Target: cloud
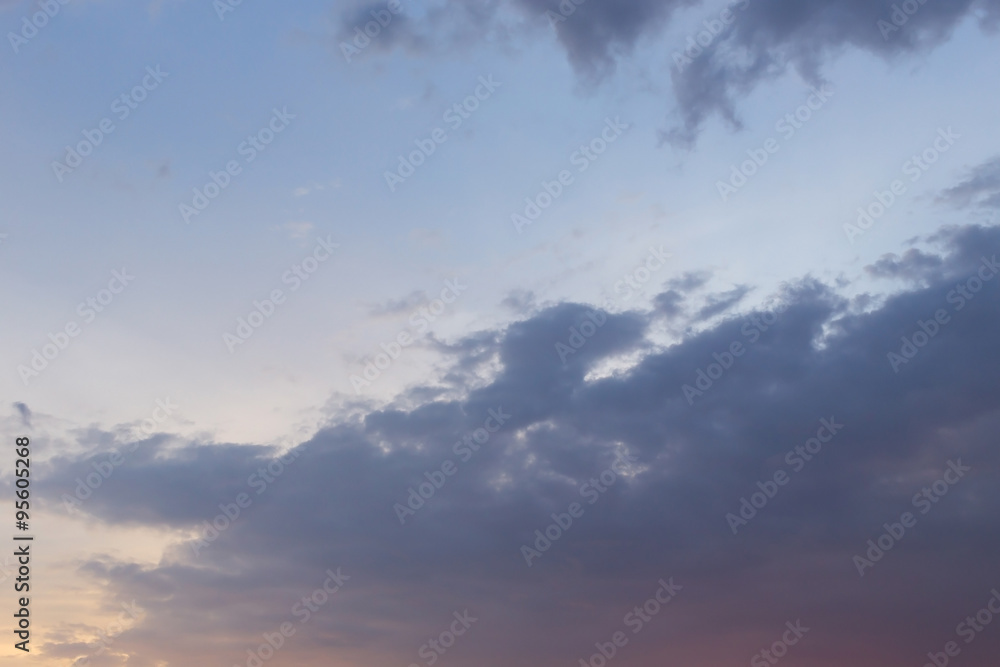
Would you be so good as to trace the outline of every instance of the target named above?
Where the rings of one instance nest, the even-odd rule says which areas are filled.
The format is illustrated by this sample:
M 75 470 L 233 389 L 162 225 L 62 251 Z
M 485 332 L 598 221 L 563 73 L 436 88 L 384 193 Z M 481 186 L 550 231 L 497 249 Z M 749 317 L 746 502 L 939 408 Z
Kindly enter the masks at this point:
M 652 301 L 654 312 L 664 316 L 668 319 L 678 318 L 684 311 L 683 305 L 686 301 L 688 296 L 706 285 L 711 278 L 711 272 L 705 271 L 698 271 L 694 272 L 686 272 L 678 277 L 668 280 L 663 286 L 668 289 L 653 297 Z
M 968 208 L 974 206 L 989 208 L 1000 209 L 1000 157 L 996 157 L 974 168 L 965 181 L 944 191 L 938 199 L 957 208 Z
M 675 290 L 669 290 L 655 296 L 653 300 L 654 310 L 658 313 L 662 314 L 668 318 L 675 318 L 683 312 L 682 304 L 686 301 L 684 295 Z
M 514 289 L 500 302 L 504 307 L 508 308 L 518 314 L 525 314 L 537 308 L 536 296 L 532 290 Z
M 711 277 L 711 273 L 706 271 L 698 271 L 694 272 L 686 272 L 679 277 L 670 280 L 667 284 L 668 287 L 683 292 L 691 292 L 705 285 Z
M 519 21 L 507 19 L 503 10 L 509 6 L 505 0 L 481 0 L 475 3 L 440 0 L 426 3 L 420 9 L 420 18 L 413 18 L 411 9 L 403 1 L 401 14 L 388 13 L 386 1 L 355 1 L 338 5 L 334 12 L 335 33 L 333 39 L 338 57 L 345 57 L 345 49 L 357 48 L 357 53 L 351 52 L 349 63 L 372 52 L 384 52 L 398 49 L 410 54 L 448 53 L 458 51 L 467 51 L 482 44 L 483 40 L 499 42 L 506 41 L 513 26 Z M 365 27 L 379 16 L 383 17 L 379 29 L 369 28 L 370 40 L 364 33 Z
M 555 349 L 594 312 L 585 304 L 557 303 L 495 330 L 479 332 L 441 349 L 449 368 L 434 385 L 413 387 L 394 405 L 338 417 L 293 450 L 295 456 L 258 495 L 249 481 L 274 465 L 278 451 L 241 444 L 191 442 L 182 448 L 146 441 L 89 499 L 84 509 L 103 523 L 194 529 L 245 491 L 253 503 L 196 557 L 189 542 L 179 543 L 154 566 L 101 557 L 81 563 L 81 573 L 146 610 L 142 621 L 115 640 L 118 651 L 184 664 L 192 651 L 219 664 L 243 663 L 247 648 L 290 618 L 292 605 L 322 584 L 325 570 L 342 567 L 350 582 L 281 650 L 288 660 L 320 653 L 330 660 L 378 665 L 413 663 L 419 646 L 448 627 L 453 612 L 467 609 L 480 620 L 447 657 L 459 664 L 532 665 L 576 662 L 623 627 L 623 616 L 653 595 L 658 579 L 672 577 L 685 588 L 675 601 L 621 651 L 620 665 L 739 663 L 779 637 L 785 622 L 799 618 L 814 631 L 794 650 L 800 664 L 904 667 L 943 645 L 950 628 L 988 599 L 1000 550 L 997 430 L 1000 419 L 998 278 L 957 310 L 947 296 L 1000 250 L 1000 228 L 969 226 L 941 231 L 924 253 L 891 265 L 934 269 L 894 271 L 906 287 L 863 313 L 829 286 L 810 278 L 788 284 L 778 295 L 780 315 L 735 314 L 664 349 L 649 342 L 655 317 L 637 312 L 609 314 L 564 365 Z M 862 578 L 852 559 L 905 511 L 915 511 L 911 499 L 959 458 L 972 471 Z M 725 518 L 778 470 L 791 471 L 785 454 L 814 436 L 822 418 L 844 427 L 736 536 Z M 57 458 L 35 484 L 35 492 L 55 504 L 104 454 Z M 520 550 L 575 501 L 585 512 L 528 568 Z M 942 308 L 952 317 L 895 373 L 887 356 Z M 736 340 L 746 348 L 692 405 L 681 390 Z M 402 526 L 395 508 L 423 483 L 431 484 L 447 459 L 458 468 Z M 636 458 L 638 469 L 606 485 L 592 505 L 579 492 L 624 452 Z M 477 451 L 461 446 L 492 414 L 510 415 Z M 599 363 L 638 354 L 634 366 L 597 380 L 589 375 Z M 985 633 L 968 654 L 996 655 L 1000 636 Z M 913 581 L 923 582 L 923 604 L 914 605 Z
M 719 116 L 735 129 L 741 127 L 737 102 L 761 84 L 793 70 L 813 86 L 822 84 L 824 63 L 849 48 L 861 49 L 890 60 L 927 51 L 946 41 L 959 22 L 973 14 L 984 29 L 993 30 L 1000 24 L 1000 0 L 927 0 L 901 27 L 892 23 L 895 0 L 733 0 L 735 20 L 722 28 L 704 51 L 683 68 L 673 67 L 670 73 L 679 116 L 675 124 L 661 132 L 661 140 L 677 146 L 691 147 L 708 118 Z M 553 21 L 556 38 L 580 78 L 593 85 L 614 74 L 618 62 L 629 58 L 641 39 L 659 40 L 676 11 L 703 4 L 687 0 L 623 0 L 611 3 L 593 0 L 577 5 L 571 15 L 560 14 L 560 0 L 514 0 L 473 3 L 444 0 L 431 6 L 418 20 L 402 13 L 367 47 L 374 50 L 405 49 L 412 53 L 439 53 L 487 41 L 503 43 L 516 33 L 540 40 L 548 35 L 546 11 L 566 19 Z M 370 11 L 380 9 L 384 3 L 367 3 L 341 15 L 337 40 L 348 40 L 356 27 L 371 20 Z M 711 11 L 705 6 L 705 20 L 717 20 L 720 10 Z M 676 44 L 675 52 L 682 55 L 687 43 Z M 696 33 L 705 27 L 699 21 L 693 29 Z
M 932 278 L 939 275 L 944 263 L 940 256 L 929 254 L 914 248 L 905 252 L 902 257 L 894 254 L 884 255 L 872 265 L 865 267 L 865 272 L 874 277 L 883 278 L 901 278 L 913 281 Z
M 425 292 L 420 290 L 416 290 L 401 299 L 391 299 L 382 304 L 377 304 L 371 307 L 369 314 L 374 317 L 392 316 L 410 313 L 428 302 L 428 298 Z
M 700 321 L 706 320 L 723 313 L 731 309 L 740 303 L 743 299 L 752 289 L 748 286 L 744 285 L 740 285 L 726 292 L 709 295 L 706 300 L 706 304 L 700 309 L 695 320 Z
M 958 22 L 976 11 L 985 12 L 979 22 L 987 28 L 1000 17 L 1000 3 L 996 0 L 962 0 L 924 3 L 898 30 L 880 29 L 880 21 L 891 23 L 894 2 L 879 0 L 776 0 L 769 2 L 753 2 L 743 10 L 735 9 L 736 18 L 690 66 L 673 73 L 674 88 L 680 108 L 681 123 L 663 134 L 664 139 L 676 145 L 691 145 L 707 118 L 717 114 L 735 127 L 740 127 L 736 101 L 763 82 L 777 77 L 792 69 L 812 85 L 821 85 L 824 62 L 847 48 L 861 49 L 889 59 L 931 49 L 947 40 Z
M 871 263 L 860 285 L 801 278 L 774 293 L 775 313 L 747 312 L 751 285 L 715 284 L 711 273 L 689 273 L 664 283 L 649 307 L 612 313 L 522 290 L 504 290 L 502 323 L 445 342 L 430 335 L 425 346 L 437 354 L 434 373 L 387 404 L 352 403 L 295 446 L 289 459 L 267 444 L 160 436 L 137 444 L 123 463 L 109 468 L 110 449 L 136 429 L 83 430 L 65 447 L 45 443 L 30 472 L 41 527 L 90 476 L 110 474 L 87 493 L 79 529 L 99 524 L 126 538 L 135 527 L 160 529 L 172 543 L 158 559 L 146 542 L 135 560 L 109 540 L 106 553 L 78 553 L 76 574 L 96 587 L 68 603 L 90 603 L 96 595 L 137 601 L 144 615 L 115 638 L 114 652 L 89 664 L 247 664 L 246 650 L 290 620 L 298 631 L 270 665 L 426 665 L 418 648 L 466 609 L 480 620 L 439 665 L 578 665 L 621 629 L 630 634 L 611 667 L 740 664 L 781 636 L 786 621 L 801 618 L 813 631 L 786 662 L 812 667 L 921 665 L 929 651 L 940 651 L 958 621 L 979 610 L 996 581 L 1000 404 L 997 278 L 964 295 L 1000 246 L 997 227 L 955 227 Z M 902 59 L 940 44 L 960 20 L 979 10 L 995 13 L 995 2 L 928 0 L 904 30 L 883 40 L 875 21 L 894 1 L 753 0 L 710 49 L 672 80 L 680 106 L 679 127 L 663 136 L 682 145 L 718 116 L 738 127 L 743 94 L 794 70 L 810 81 L 820 81 L 832 57 L 849 48 Z M 582 80 L 597 85 L 646 41 L 659 40 L 689 1 L 589 0 L 553 28 L 540 17 L 558 1 L 432 2 L 395 22 L 370 48 L 436 52 L 466 47 L 521 21 L 534 37 L 556 41 Z M 972 469 L 862 578 L 853 560 L 955 461 Z M 761 493 L 825 420 L 844 427 L 791 478 L 734 536 L 729 518 Z M 995 159 L 975 168 L 941 200 L 960 208 L 997 207 L 1000 167 Z M 45 623 L 40 662 L 59 664 L 100 649 L 72 628 Z M 622 624 L 665 578 L 684 585 L 679 598 L 638 635 Z M 305 626 L 292 610 L 341 567 L 351 579 Z M 962 665 L 994 664 L 1000 646 L 999 622 L 962 653 Z M 426 300 L 423 292 L 403 293 L 371 308 L 374 317 L 403 315 Z M 386 4 L 345 2 L 343 35 Z M 542 548 L 538 535 L 577 502 L 585 511 Z M 274 377 L 281 359 L 263 356 L 233 377 Z M 611 231 L 623 239 L 648 216 L 621 210 Z M 438 230 L 413 229 L 408 238 L 417 249 L 446 243 Z M 328 187 L 298 180 L 283 187 L 288 198 L 318 194 Z M 236 511 L 209 544 L 196 543 L 213 517 Z M 17 402 L 8 425 L 32 427 L 32 410 Z M 600 480 L 623 453 L 637 461 L 627 473 Z M 310 223 L 289 223 L 276 230 L 297 239 L 313 231 Z M 292 414 L 282 401 L 261 424 Z M 524 544 L 543 552 L 528 568 Z M 241 384 L 229 400 L 253 399 Z M 41 431 L 54 421 L 43 414 L 33 419 Z M 462 253 L 434 253 L 471 264 Z M 123 328 L 108 322 L 112 342 Z
M 572 64 L 579 73 L 589 79 L 598 79 L 608 75 L 614 71 L 617 59 L 629 55 L 641 37 L 654 34 L 663 28 L 671 13 L 678 9 L 698 4 L 690 0 L 626 0 L 614 3 L 587 2 L 577 6 L 575 11 L 564 20 L 555 23 L 558 39 Z M 556 16 L 562 16 L 560 0 L 516 0 L 515 4 L 521 7 L 528 16 L 540 18 L 550 11 Z
M 32 423 L 31 425 L 32 412 L 25 403 L 17 402 L 12 405 L 18 410 L 18 412 L 21 418 L 22 425 L 31 429 Z

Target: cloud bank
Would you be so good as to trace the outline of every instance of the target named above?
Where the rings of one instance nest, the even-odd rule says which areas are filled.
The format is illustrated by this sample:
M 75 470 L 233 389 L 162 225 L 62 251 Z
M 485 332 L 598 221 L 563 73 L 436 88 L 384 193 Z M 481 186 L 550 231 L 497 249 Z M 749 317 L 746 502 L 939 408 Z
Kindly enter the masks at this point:
M 375 665 L 425 664 L 428 643 L 465 611 L 477 619 L 446 653 L 454 664 L 510 665 L 577 664 L 620 629 L 630 639 L 615 658 L 621 665 L 741 663 L 781 638 L 786 622 L 800 621 L 809 631 L 793 649 L 797 665 L 915 665 L 953 638 L 953 627 L 995 588 L 1000 536 L 993 528 L 1000 503 L 996 434 L 1000 419 L 998 283 L 990 273 L 1000 250 L 1000 228 L 970 225 L 940 232 L 918 253 L 884 257 L 877 270 L 903 283 L 902 291 L 882 299 L 841 297 L 835 289 L 809 277 L 787 285 L 766 310 L 734 314 L 665 348 L 650 341 L 666 315 L 695 322 L 710 310 L 737 304 L 747 287 L 700 303 L 685 293 L 705 280 L 690 274 L 667 282 L 653 312 L 600 313 L 583 304 L 564 303 L 538 310 L 500 330 L 479 332 L 446 347 L 451 370 L 429 385 L 414 388 L 395 405 L 343 414 L 282 458 L 268 446 L 190 442 L 178 447 L 161 438 L 143 441 L 79 509 L 110 525 L 197 529 L 201 535 L 172 548 L 154 568 L 104 557 L 80 563 L 80 571 L 144 610 L 142 621 L 116 638 L 115 651 L 181 662 L 193 651 L 220 664 L 245 664 L 248 654 L 286 621 L 298 630 L 278 653 L 290 665 L 316 657 Z M 108 456 L 105 444 L 85 456 L 51 461 L 36 489 L 56 504 Z M 350 579 L 303 623 L 292 610 L 339 569 Z M 682 586 L 670 603 L 635 630 L 627 615 L 654 595 L 662 581 Z M 996 654 L 1000 635 L 987 632 L 962 651 L 970 665 Z M 577 329 L 604 320 L 564 363 L 555 347 Z M 874 550 L 908 511 L 917 522 L 880 555 Z M 591 372 L 607 360 L 637 354 L 642 358 L 629 368 L 598 377 Z M 238 515 L 213 537 L 204 524 L 242 504 Z M 48 642 L 48 655 L 81 655 L 96 648 Z M 469 377 L 488 378 L 466 390 Z

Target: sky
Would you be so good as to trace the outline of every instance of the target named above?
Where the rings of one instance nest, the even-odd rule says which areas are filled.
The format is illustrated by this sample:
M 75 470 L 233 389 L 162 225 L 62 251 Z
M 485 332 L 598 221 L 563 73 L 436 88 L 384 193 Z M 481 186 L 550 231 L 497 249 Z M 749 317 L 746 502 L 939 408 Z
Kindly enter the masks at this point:
M 30 438 L 32 554 L 30 651 L 18 649 L 7 622 L 0 663 L 59 667 L 302 666 L 712 667 L 994 665 L 1000 642 L 997 425 L 1000 134 L 996 133 L 998 0 L 561 0 L 400 0 L 278 3 L 165 0 L 0 0 L 0 301 L 0 430 L 12 453 L 0 459 L 0 478 L 13 524 L 16 438 Z M 18 610 L 13 556 L 0 557 L 4 617 Z

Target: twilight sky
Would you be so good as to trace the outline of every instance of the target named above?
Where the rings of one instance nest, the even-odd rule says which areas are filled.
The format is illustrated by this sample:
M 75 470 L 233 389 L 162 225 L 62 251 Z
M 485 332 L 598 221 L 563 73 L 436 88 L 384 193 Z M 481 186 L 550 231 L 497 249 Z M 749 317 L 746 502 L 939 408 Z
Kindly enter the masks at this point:
M 164 0 L 0 0 L 0 300 L 0 424 L 6 442 L 31 437 L 34 543 L 31 654 L 0 644 L 0 664 L 63 667 L 287 666 L 684 667 L 994 666 L 1000 645 L 1000 547 L 999 360 L 1000 136 L 996 131 L 999 0 L 582 0 L 400 0 L 280 3 Z M 13 612 L 12 559 L 0 557 L 4 613 Z M 13 498 L 13 454 L 0 459 L 5 498 Z

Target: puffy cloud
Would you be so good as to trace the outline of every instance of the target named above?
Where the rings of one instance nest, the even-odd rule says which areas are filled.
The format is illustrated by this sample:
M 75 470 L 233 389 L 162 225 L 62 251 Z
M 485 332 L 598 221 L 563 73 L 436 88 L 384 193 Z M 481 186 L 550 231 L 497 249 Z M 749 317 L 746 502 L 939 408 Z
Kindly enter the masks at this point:
M 175 545 L 157 566 L 145 566 L 104 557 L 81 564 L 81 571 L 145 610 L 142 621 L 116 639 L 116 650 L 185 664 L 192 652 L 222 663 L 244 662 L 246 649 L 287 620 L 301 629 L 281 652 L 299 664 L 337 661 L 380 665 L 418 663 L 417 649 L 466 608 L 479 620 L 448 654 L 457 663 L 532 665 L 578 661 L 623 627 L 624 616 L 654 594 L 658 579 L 672 577 L 684 590 L 616 659 L 622 665 L 742 662 L 780 637 L 785 621 L 800 619 L 813 630 L 794 650 L 801 665 L 912 665 L 943 645 L 957 622 L 980 608 L 993 588 L 1000 537 L 993 527 L 1000 504 L 995 436 L 1000 421 L 997 280 L 986 281 L 958 307 L 955 297 L 1000 251 L 1000 228 L 971 226 L 944 231 L 931 240 L 940 246 L 873 269 L 905 281 L 907 288 L 865 311 L 815 279 L 790 284 L 777 296 L 773 312 L 735 314 L 664 349 L 649 342 L 657 318 L 636 312 L 598 314 L 581 304 L 563 303 L 532 312 L 522 320 L 439 347 L 452 369 L 433 387 L 415 387 L 394 406 L 338 416 L 278 464 L 276 450 L 239 444 L 143 442 L 82 508 L 107 524 L 195 528 L 246 492 L 251 502 L 229 528 L 195 554 L 191 541 Z M 53 460 L 35 486 L 54 503 L 106 453 Z M 906 510 L 917 514 L 918 524 L 861 578 L 853 559 Z M 585 512 L 528 568 L 521 550 L 575 501 Z M 351 579 L 301 626 L 291 609 L 339 566 Z M 728 517 L 780 469 L 792 477 L 734 536 Z M 958 459 L 972 470 L 924 515 L 912 500 Z M 895 371 L 889 358 L 942 309 L 950 318 Z M 813 459 L 787 455 L 815 436 L 823 420 L 844 425 Z M 564 364 L 554 348 L 587 321 L 603 321 Z M 401 526 L 399 508 L 420 485 L 445 481 Z M 633 367 L 595 380 L 589 372 L 607 359 L 640 354 Z M 998 636 L 992 632 L 964 651 L 970 660 L 997 654 Z M 601 485 L 601 475 L 624 453 L 636 459 L 629 469 Z M 706 389 L 696 378 L 714 362 L 723 370 Z M 583 484 L 604 488 L 590 505 Z M 467 379 L 490 369 L 490 377 L 472 386 Z M 736 341 L 745 352 L 721 362 Z M 683 385 L 703 387 L 691 402 Z M 914 582 L 921 582 L 920 604 L 914 604 Z M 457 472 L 439 473 L 449 459 Z

